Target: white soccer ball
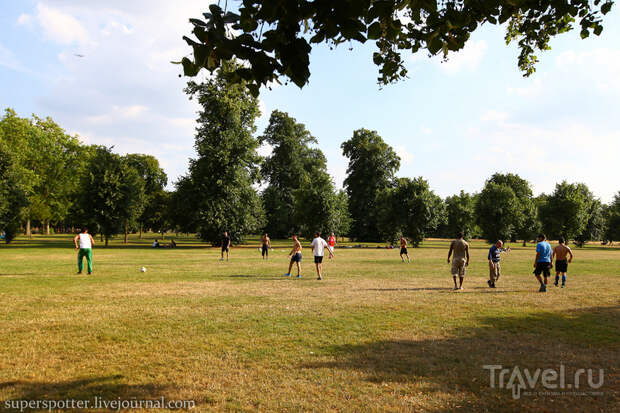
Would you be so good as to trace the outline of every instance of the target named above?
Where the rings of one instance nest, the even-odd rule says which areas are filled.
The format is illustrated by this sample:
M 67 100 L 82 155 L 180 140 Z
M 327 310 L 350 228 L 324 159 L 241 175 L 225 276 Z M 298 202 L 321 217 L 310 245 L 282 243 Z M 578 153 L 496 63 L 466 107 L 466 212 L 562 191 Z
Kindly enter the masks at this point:
M 259 246 L 258 251 L 261 252 L 262 252 L 262 250 Z
M 146 273 L 146 268 L 145 267 L 141 267 L 140 271 L 144 273 L 145 271 Z

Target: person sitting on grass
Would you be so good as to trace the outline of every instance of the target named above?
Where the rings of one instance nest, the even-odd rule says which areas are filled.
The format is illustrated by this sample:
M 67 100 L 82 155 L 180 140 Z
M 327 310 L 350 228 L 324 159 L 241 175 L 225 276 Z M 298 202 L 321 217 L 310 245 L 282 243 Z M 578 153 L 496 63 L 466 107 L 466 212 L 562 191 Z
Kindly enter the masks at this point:
M 160 246 L 160 245 L 157 239 L 153 242 L 152 247 L 155 248 L 159 248 Z

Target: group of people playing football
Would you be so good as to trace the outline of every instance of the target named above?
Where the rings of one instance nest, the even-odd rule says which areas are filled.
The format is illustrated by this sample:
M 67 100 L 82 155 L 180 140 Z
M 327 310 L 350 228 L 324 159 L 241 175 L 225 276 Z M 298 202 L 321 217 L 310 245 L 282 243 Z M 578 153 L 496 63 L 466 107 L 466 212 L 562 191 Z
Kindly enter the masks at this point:
M 559 286 L 561 276 L 561 287 L 565 288 L 568 265 L 573 260 L 573 253 L 562 238 L 558 239 L 559 244 L 553 249 L 542 233 L 537 236 L 536 254 L 533 265 L 534 269 L 534 274 L 540 285 L 539 292 L 546 292 L 548 282 L 555 259 L 556 275 L 554 285 Z M 464 234 L 460 233 L 457 238 L 451 242 L 447 260 L 451 267 L 454 284 L 454 290 L 462 290 L 465 274 L 470 260 L 469 245 L 464 238 Z M 332 232 L 327 241 L 321 237 L 319 232 L 315 232 L 311 245 L 318 281 L 323 279 L 322 265 L 326 250 L 331 260 L 335 255 L 336 237 Z M 88 274 L 92 273 L 93 269 L 92 260 L 92 248 L 94 240 L 85 227 L 74 239 L 74 244 L 78 254 L 78 275 L 83 271 L 83 259 L 86 258 Z M 489 274 L 488 287 L 495 288 L 501 274 L 501 253 L 510 251 L 510 247 L 505 248 L 502 241 L 498 240 L 488 251 Z M 288 256 L 290 260 L 288 270 L 283 276 L 290 277 L 294 264 L 297 269 L 297 278 L 301 278 L 302 246 L 297 235 L 293 235 L 293 246 Z M 230 254 L 231 239 L 228 233 L 224 231 L 221 243 L 221 260 L 229 260 Z M 259 249 L 264 260 L 268 259 L 271 248 L 271 240 L 266 232 L 261 237 L 261 245 Z M 401 236 L 400 243 L 400 257 L 402 262 L 411 262 L 407 248 L 407 240 Z

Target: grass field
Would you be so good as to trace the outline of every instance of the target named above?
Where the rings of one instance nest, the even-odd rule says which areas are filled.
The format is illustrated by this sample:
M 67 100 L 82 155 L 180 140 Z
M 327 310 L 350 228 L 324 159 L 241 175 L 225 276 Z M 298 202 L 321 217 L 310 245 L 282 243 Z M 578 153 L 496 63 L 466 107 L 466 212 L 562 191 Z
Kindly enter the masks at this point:
M 11 246 L 0 245 L 0 294 L 4 308 L 0 317 L 0 410 L 7 400 L 76 399 L 195 399 L 197 411 L 490 411 L 620 411 L 620 248 L 593 246 L 575 250 L 576 258 L 569 268 L 567 289 L 551 288 L 542 295 L 532 274 L 533 246 L 513 245 L 513 251 L 502 257 L 503 274 L 495 291 L 488 288 L 487 244 L 472 242 L 472 262 L 462 291 L 454 291 L 446 260 L 448 241 L 434 240 L 410 251 L 413 263 L 401 264 L 396 249 L 337 249 L 335 259 L 324 264 L 324 281 L 316 281 L 309 248 L 304 248 L 303 280 L 284 278 L 290 242 L 277 241 L 268 263 L 261 260 L 257 243 L 232 249 L 231 262 L 219 262 L 219 252 L 189 239 L 178 239 L 179 249 L 149 249 L 152 238 L 133 240 L 126 247 L 115 241 L 107 248 L 94 248 L 95 271 L 92 276 L 78 275 L 70 236 L 39 237 L 28 240 L 19 238 Z M 604 369 L 602 394 L 526 395 L 514 400 L 510 389 L 490 388 L 488 365 L 534 369 L 559 368 L 561 363 L 569 373 L 581 368 Z M 533 392 L 548 391 L 539 382 Z M 584 381 L 580 390 L 589 391 Z

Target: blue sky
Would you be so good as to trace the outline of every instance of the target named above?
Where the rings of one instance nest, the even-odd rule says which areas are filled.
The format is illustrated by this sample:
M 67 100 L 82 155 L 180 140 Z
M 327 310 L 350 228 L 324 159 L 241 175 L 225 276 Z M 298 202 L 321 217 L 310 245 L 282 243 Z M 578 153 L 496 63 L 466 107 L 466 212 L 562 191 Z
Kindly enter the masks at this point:
M 552 50 L 538 55 L 541 61 L 534 76 L 524 79 L 516 67 L 517 48 L 504 45 L 502 28 L 488 26 L 475 33 L 466 48 L 445 63 L 422 55 L 405 54 L 411 78 L 380 89 L 376 82 L 377 69 L 370 58 L 375 46 L 354 44 L 351 52 L 346 45 L 333 51 L 320 46 L 313 49 L 310 83 L 301 90 L 294 86 L 279 86 L 261 93 L 261 107 L 265 115 L 258 121 L 258 133 L 265 129 L 270 111 L 277 109 L 285 111 L 307 126 L 327 156 L 334 182 L 340 186 L 346 171 L 346 159 L 341 156 L 340 144 L 361 127 L 376 130 L 402 157 L 400 176 L 424 176 L 436 192 L 444 197 L 462 190 L 478 192 L 487 178 L 496 171 L 517 173 L 531 182 L 535 193 L 550 192 L 558 181 L 584 182 L 606 203 L 620 190 L 616 161 L 620 150 L 619 110 L 620 106 L 620 14 L 616 8 L 607 16 L 602 36 L 581 41 L 576 31 L 552 40 Z M 1 0 L 3 12 L 0 16 L 0 106 L 14 108 L 22 115 L 51 116 L 69 132 L 77 134 L 87 143 L 113 145 L 119 153 L 138 152 L 157 155 L 172 182 L 186 171 L 188 158 L 193 156 L 193 132 L 196 107 L 182 91 L 186 79 L 178 78 L 179 67 L 168 63 L 191 52 L 180 38 L 192 30 L 186 19 L 199 16 L 207 7 L 205 1 L 46 0 L 17 2 Z

